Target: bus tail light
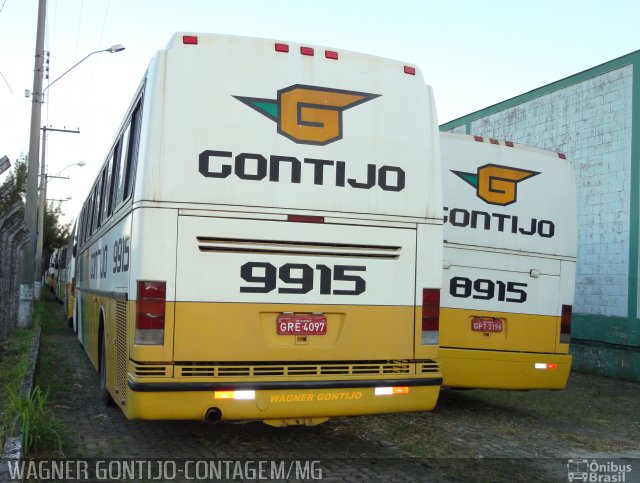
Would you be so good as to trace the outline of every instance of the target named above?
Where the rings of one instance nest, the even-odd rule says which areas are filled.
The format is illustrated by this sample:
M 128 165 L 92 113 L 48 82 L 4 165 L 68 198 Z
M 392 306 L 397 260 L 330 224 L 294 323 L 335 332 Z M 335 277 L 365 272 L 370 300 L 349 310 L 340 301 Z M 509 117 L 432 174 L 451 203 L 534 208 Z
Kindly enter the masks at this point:
M 561 319 L 560 338 L 560 343 L 568 344 L 570 341 L 571 324 L 572 314 L 572 305 L 562 305 Z
M 246 400 L 255 400 L 255 390 L 229 390 L 227 391 L 214 391 L 214 399 L 223 399 Z
M 392 395 L 407 394 L 409 393 L 409 387 L 405 386 L 400 386 L 396 387 L 375 387 L 375 395 L 378 396 Z
M 423 289 L 422 318 L 422 345 L 431 345 L 438 344 L 439 340 L 439 323 L 440 301 L 440 289 L 428 289 Z
M 135 343 L 143 345 L 163 345 L 165 322 L 166 282 L 148 281 L 137 281 L 137 288 L 136 319 Z

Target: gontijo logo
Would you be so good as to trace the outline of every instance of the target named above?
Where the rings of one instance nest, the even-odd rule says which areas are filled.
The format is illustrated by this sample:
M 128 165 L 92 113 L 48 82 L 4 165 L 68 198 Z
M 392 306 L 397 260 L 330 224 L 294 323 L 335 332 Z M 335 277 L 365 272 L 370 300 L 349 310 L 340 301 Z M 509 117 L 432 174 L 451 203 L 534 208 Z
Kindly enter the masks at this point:
M 299 144 L 326 145 L 341 139 L 343 134 L 342 121 L 342 112 L 348 109 L 364 103 L 375 98 L 380 95 L 337 89 L 297 84 L 278 90 L 276 100 L 250 97 L 232 96 L 277 123 L 277 132 Z
M 541 173 L 538 172 L 492 164 L 488 164 L 478 168 L 476 174 L 451 170 L 451 172 L 455 174 L 470 185 L 476 188 L 476 195 L 487 203 L 497 205 L 505 206 L 514 203 L 517 198 L 517 184 L 522 181 L 537 175 Z

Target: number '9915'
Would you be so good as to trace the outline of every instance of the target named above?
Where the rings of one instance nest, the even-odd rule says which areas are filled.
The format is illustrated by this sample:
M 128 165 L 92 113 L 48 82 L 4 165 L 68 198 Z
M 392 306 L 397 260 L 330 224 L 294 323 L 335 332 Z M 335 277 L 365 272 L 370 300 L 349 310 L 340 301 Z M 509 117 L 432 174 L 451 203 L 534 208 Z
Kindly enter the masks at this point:
M 113 273 L 127 272 L 129 268 L 130 244 L 130 239 L 126 237 L 115 240 L 113 252 Z
M 278 293 L 293 294 L 307 294 L 316 287 L 321 295 L 361 295 L 366 289 L 366 280 L 353 272 L 366 272 L 366 266 L 340 265 L 330 266 L 318 264 L 314 267 L 305 264 L 287 263 L 278 268 L 270 263 L 266 262 L 248 262 L 241 266 L 240 272 L 242 279 L 255 285 L 240 287 L 240 292 L 249 293 L 269 293 L 277 288 Z M 340 288 L 333 288 L 334 282 L 340 282 Z
M 450 281 L 450 293 L 453 297 L 462 298 L 470 298 L 484 300 L 491 300 L 495 298 L 499 301 L 506 302 L 524 303 L 527 299 L 527 294 L 525 289 L 529 286 L 525 283 L 494 281 L 487 279 L 477 279 L 473 281 L 465 277 L 453 277 Z

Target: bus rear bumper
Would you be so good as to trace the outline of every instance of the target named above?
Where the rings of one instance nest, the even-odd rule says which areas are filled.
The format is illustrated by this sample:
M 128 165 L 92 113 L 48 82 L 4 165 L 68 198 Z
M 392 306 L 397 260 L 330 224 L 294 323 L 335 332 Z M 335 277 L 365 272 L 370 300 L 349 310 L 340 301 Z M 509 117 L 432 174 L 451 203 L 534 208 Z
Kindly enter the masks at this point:
M 333 417 L 400 412 L 428 411 L 435 407 L 442 381 L 441 376 L 432 378 L 360 381 L 355 384 L 349 381 L 339 381 L 338 387 L 331 387 L 330 381 L 321 381 L 301 384 L 289 383 L 282 384 L 282 389 L 273 384 L 254 384 L 254 391 L 249 383 L 231 384 L 213 384 L 201 383 L 200 385 L 179 383 L 139 383 L 129 380 L 126 401 L 122 408 L 129 419 L 208 420 L 207 413 L 219 411 L 219 420 L 262 420 L 266 422 L 289 421 L 292 425 L 297 420 L 322 420 Z M 376 395 L 376 387 L 403 387 L 395 394 Z M 237 399 L 233 399 L 233 390 L 242 391 Z M 250 398 L 252 390 L 255 394 Z
M 444 348 L 440 347 L 440 367 L 443 377 L 443 387 L 520 390 L 537 389 L 565 389 L 571 367 L 572 356 L 567 354 L 536 354 L 515 352 Z

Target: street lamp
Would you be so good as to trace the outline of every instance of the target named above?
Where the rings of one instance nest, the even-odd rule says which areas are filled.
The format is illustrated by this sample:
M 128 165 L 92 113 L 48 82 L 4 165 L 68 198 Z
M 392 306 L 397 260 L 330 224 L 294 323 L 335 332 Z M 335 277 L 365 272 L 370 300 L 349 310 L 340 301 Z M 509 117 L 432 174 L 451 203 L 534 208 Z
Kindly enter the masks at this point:
M 97 50 L 92 52 L 88 54 L 83 58 L 67 70 L 53 81 L 48 84 L 44 89 L 42 95 L 48 89 L 55 83 L 76 67 L 81 63 L 91 56 L 95 54 L 103 52 L 114 53 L 120 52 L 126 49 L 122 44 L 115 44 L 110 47 L 106 49 Z
M 46 0 L 39 0 L 37 31 L 35 54 L 30 133 L 30 142 L 28 159 L 24 217 L 26 228 L 29 234 L 28 241 L 22 251 L 22 255 L 18 321 L 17 326 L 23 328 L 29 327 L 32 323 L 32 319 L 36 273 L 35 267 L 36 257 L 36 236 L 38 224 L 37 216 L 38 208 L 37 196 L 38 180 L 39 133 L 41 124 L 41 110 L 44 92 L 42 88 L 44 60 L 44 46 L 46 11 Z M 92 52 L 71 67 L 59 77 L 49 84 L 49 87 L 93 54 L 101 52 L 117 53 L 125 49 L 122 45 L 117 44 L 107 49 Z
M 78 162 L 69 164 L 60 170 L 56 175 L 50 176 L 43 172 L 41 174 L 41 192 L 39 197 L 38 220 L 38 224 L 36 248 L 35 276 L 36 282 L 34 289 L 34 297 L 39 300 L 39 290 L 41 285 L 36 281 L 39 281 L 41 276 L 43 257 L 44 220 L 46 205 L 46 194 L 47 180 L 50 178 L 70 179 L 67 177 L 61 177 L 60 174 L 67 169 L 73 166 L 77 166 L 82 167 L 86 165 L 86 161 L 80 161 Z M 53 201 L 67 201 L 71 199 L 69 196 L 66 200 L 50 200 Z
M 55 175 L 46 175 L 47 178 L 57 178 L 68 179 L 68 177 L 63 177 L 59 176 L 62 172 L 71 167 L 74 166 L 84 167 L 87 163 L 84 161 L 80 161 L 78 162 L 69 164 L 63 168 Z

